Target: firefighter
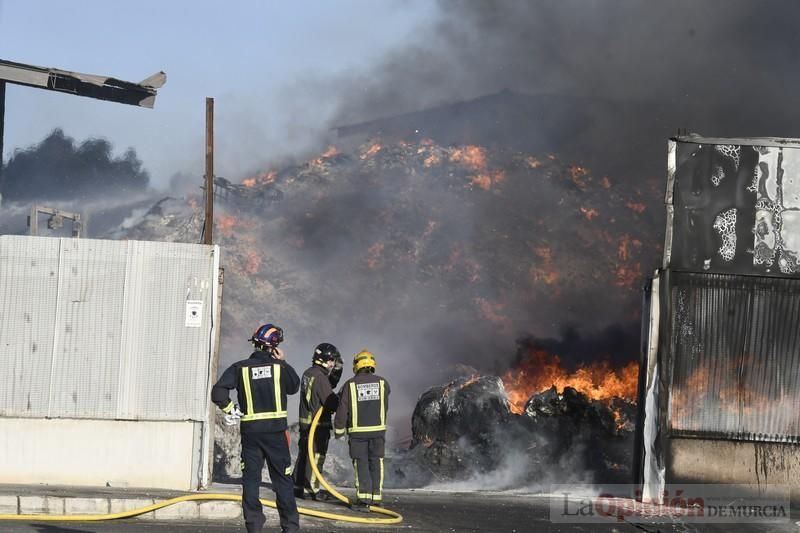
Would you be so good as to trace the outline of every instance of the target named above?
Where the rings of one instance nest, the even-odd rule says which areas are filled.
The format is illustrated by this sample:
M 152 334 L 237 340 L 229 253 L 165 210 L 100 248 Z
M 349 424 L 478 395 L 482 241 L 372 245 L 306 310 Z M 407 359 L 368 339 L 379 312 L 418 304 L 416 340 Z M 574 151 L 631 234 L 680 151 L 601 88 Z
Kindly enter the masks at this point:
M 235 363 L 226 370 L 212 389 L 212 401 L 225 412 L 225 421 L 229 426 L 240 422 L 242 451 L 243 487 L 242 508 L 248 533 L 261 531 L 266 520 L 259 499 L 259 489 L 263 467 L 266 460 L 274 493 L 283 533 L 299 532 L 299 517 L 293 491 L 291 459 L 286 431 L 287 427 L 287 395 L 295 394 L 299 388 L 300 380 L 294 369 L 285 361 L 283 352 L 277 347 L 283 340 L 283 329 L 271 324 L 266 324 L 259 327 L 249 340 L 254 344 L 255 350 L 249 358 Z M 230 399 L 228 392 L 236 388 L 238 405 Z
M 376 364 L 373 354 L 364 350 L 354 355 L 353 366 L 354 376 L 343 385 L 339 394 L 340 402 L 334 419 L 335 437 L 340 438 L 347 432 L 349 439 L 349 452 L 354 465 L 357 500 L 354 507 L 362 507 L 372 505 L 382 506 L 382 489 L 383 483 L 386 422 L 390 389 L 388 382 L 383 378 L 375 374 Z
M 315 455 L 314 459 L 320 472 L 324 465 L 331 433 L 331 417 L 338 404 L 338 398 L 332 389 L 331 380 L 331 372 L 335 366 L 337 358 L 341 359 L 338 349 L 330 343 L 321 343 L 315 349 L 312 355 L 312 366 L 305 371 L 301 379 L 299 410 L 299 451 L 293 474 L 295 497 L 305 498 L 306 491 L 312 499 L 331 500 L 330 496 L 319 490 L 319 483 L 311 468 L 308 455 L 308 439 L 311 422 L 318 409 L 324 406 L 325 410 L 316 429 L 314 441 Z

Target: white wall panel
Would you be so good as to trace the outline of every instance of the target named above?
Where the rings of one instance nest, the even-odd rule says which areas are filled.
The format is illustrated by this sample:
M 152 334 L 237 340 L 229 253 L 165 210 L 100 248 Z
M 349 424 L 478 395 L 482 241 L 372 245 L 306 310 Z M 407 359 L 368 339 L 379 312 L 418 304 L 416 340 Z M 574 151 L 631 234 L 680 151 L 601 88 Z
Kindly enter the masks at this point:
M 207 408 L 207 383 L 211 345 L 211 284 L 215 282 L 213 247 L 176 243 L 9 236 L 0 236 L 0 330 L 3 340 L 0 350 L 0 414 L 8 416 L 166 420 L 205 420 Z M 204 301 L 200 327 L 186 327 L 186 300 Z
M 194 463 L 190 469 L 195 482 L 207 468 L 210 425 L 209 400 L 215 332 L 212 314 L 217 312 L 219 247 L 198 244 L 13 236 L 0 236 L 0 418 L 3 424 L 12 418 L 156 421 L 190 421 L 192 438 L 179 440 L 186 446 L 180 453 Z M 54 420 L 39 420 L 34 423 L 48 425 L 47 433 L 56 445 L 61 438 L 84 440 L 94 446 L 100 433 L 60 435 L 54 428 L 71 429 L 70 425 L 50 425 Z M 189 326 L 186 319 L 187 301 L 203 302 L 199 319 Z M 35 433 L 25 433 L 30 440 L 14 440 L 14 446 L 41 446 Z M 113 426 L 108 431 L 129 433 L 127 426 Z M 167 426 L 147 425 L 153 431 Z
M 55 323 L 56 296 L 58 288 L 59 252 L 60 241 L 56 239 L 11 239 L 0 236 L 0 415 L 35 416 L 47 416 Z

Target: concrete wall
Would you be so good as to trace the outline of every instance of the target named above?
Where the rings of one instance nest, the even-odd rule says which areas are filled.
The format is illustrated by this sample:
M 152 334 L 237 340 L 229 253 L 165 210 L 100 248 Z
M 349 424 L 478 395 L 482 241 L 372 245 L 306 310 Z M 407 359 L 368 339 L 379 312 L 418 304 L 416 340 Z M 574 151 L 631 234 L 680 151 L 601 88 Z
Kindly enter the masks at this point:
M 667 483 L 751 484 L 765 487 L 770 484 L 790 486 L 793 502 L 800 502 L 800 446 L 789 444 L 684 438 L 673 438 L 669 440 L 667 448 Z
M 196 488 L 198 472 L 193 472 L 201 446 L 199 429 L 200 423 L 188 421 L 180 422 L 117 421 L 101 420 L 0 418 L 0 484 L 39 484 L 101 486 L 125 486 L 188 490 Z

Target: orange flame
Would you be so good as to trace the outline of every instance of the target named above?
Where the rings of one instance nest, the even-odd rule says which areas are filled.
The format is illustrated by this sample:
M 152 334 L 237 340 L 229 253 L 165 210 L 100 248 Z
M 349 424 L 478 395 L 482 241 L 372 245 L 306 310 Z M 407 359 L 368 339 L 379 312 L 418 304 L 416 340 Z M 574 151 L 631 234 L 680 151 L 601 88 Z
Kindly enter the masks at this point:
M 584 167 L 573 165 L 568 167 L 573 183 L 582 191 L 586 190 L 588 186 L 588 182 L 590 179 L 589 174 L 589 170 Z
M 479 187 L 484 190 L 489 190 L 494 185 L 501 183 L 505 180 L 505 173 L 501 170 L 499 170 L 489 174 L 480 174 L 472 177 L 470 183 L 472 185 Z
M 638 249 L 642 247 L 642 242 L 637 239 L 633 239 L 627 234 L 621 237 L 619 241 L 618 248 L 618 258 L 622 261 L 626 261 L 630 259 L 630 248 L 633 247 Z
M 383 148 L 380 142 L 374 141 L 360 156 L 360 160 L 364 160 L 374 155 L 379 152 Z
M 646 209 L 646 207 L 644 203 L 639 203 L 631 201 L 626 202 L 626 207 L 638 214 L 639 214 L 643 213 Z
M 637 239 L 632 238 L 626 234 L 621 237 L 618 242 L 618 258 L 620 262 L 616 267 L 615 273 L 616 277 L 615 285 L 629 288 L 636 285 L 641 278 L 641 267 L 639 263 L 629 263 L 632 257 L 632 249 L 640 249 L 643 243 Z
M 468 145 L 463 147 L 454 148 L 449 155 L 450 161 L 462 164 L 467 167 L 476 170 L 483 170 L 486 166 L 486 152 L 484 148 L 472 145 Z
M 254 252 L 250 250 L 246 255 L 244 259 L 243 266 L 244 271 L 250 274 L 256 274 L 258 271 L 262 261 L 261 256 Z
M 505 306 L 501 303 L 493 303 L 484 298 L 477 298 L 476 301 L 480 314 L 486 321 L 495 325 L 501 330 L 510 330 L 511 326 L 511 323 L 509 319 L 504 313 Z
M 507 371 L 502 378 L 509 400 L 511 411 L 522 415 L 526 403 L 532 395 L 543 392 L 555 386 L 559 393 L 563 392 L 564 388 L 571 387 L 593 400 L 609 400 L 613 398 L 619 398 L 632 402 L 636 401 L 638 381 L 638 363 L 632 362 L 618 370 L 612 369 L 607 361 L 597 362 L 578 367 L 573 373 L 562 368 L 559 356 L 549 354 L 541 349 L 533 349 L 518 366 Z
M 542 163 L 535 157 L 531 156 L 526 157 L 526 162 L 529 168 L 534 169 L 540 167 Z
M 423 165 L 427 168 L 441 164 L 441 156 L 436 153 L 430 153 L 423 161 Z
M 534 248 L 534 252 L 541 261 L 541 265 L 532 267 L 531 272 L 534 282 L 542 281 L 548 285 L 553 285 L 559 281 L 560 275 L 558 271 L 554 268 L 552 256 L 552 249 L 547 245 Z
M 265 185 L 273 183 L 275 180 L 277 173 L 275 170 L 265 172 L 261 172 L 255 176 L 250 177 L 242 180 L 242 185 L 249 187 L 254 187 L 258 185 Z
M 233 233 L 234 229 L 237 224 L 237 221 L 235 217 L 227 215 L 218 215 L 215 222 L 218 231 L 225 236 L 230 237 Z
M 762 359 L 748 353 L 743 360 L 733 356 L 726 361 L 697 366 L 683 383 L 676 384 L 671 395 L 671 422 L 676 429 L 700 431 L 704 429 L 701 417 L 691 416 L 697 411 L 713 412 L 729 422 L 735 420 L 737 426 L 760 425 L 765 418 L 769 419 L 775 413 L 785 413 L 794 412 L 797 399 L 795 391 L 791 389 L 770 391 L 751 388 L 738 379 L 727 379 L 723 376 L 737 376 L 741 374 L 741 368 L 746 367 L 757 374 L 767 372 Z
M 580 207 L 580 210 L 586 219 L 591 221 L 591 220 L 599 215 L 598 209 L 592 208 Z
M 339 154 L 339 151 L 336 146 L 332 145 L 330 145 L 321 155 L 321 157 L 326 158 L 328 158 Z

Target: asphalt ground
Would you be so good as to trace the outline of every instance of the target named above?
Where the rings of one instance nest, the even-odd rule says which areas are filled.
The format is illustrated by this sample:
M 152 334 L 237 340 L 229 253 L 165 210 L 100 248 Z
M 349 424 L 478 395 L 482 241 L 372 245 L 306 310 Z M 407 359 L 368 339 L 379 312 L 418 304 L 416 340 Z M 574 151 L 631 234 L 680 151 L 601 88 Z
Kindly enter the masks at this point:
M 386 506 L 404 515 L 404 522 L 396 526 L 379 526 L 346 524 L 302 518 L 301 523 L 304 531 L 336 533 L 357 531 L 440 533 L 455 532 L 482 532 L 515 533 L 529 532 L 568 533 L 576 532 L 621 533 L 631 532 L 672 533 L 716 532 L 735 533 L 799 533 L 800 529 L 795 523 L 800 517 L 796 517 L 781 524 L 683 524 L 679 522 L 643 526 L 607 519 L 601 522 L 582 524 L 554 523 L 550 521 L 550 500 L 545 496 L 478 492 L 462 493 L 420 491 L 386 491 Z M 245 530 L 241 520 L 223 520 L 211 522 L 159 522 L 148 520 L 127 519 L 122 521 L 98 522 L 0 522 L 0 533 L 190 533 L 227 533 Z M 313 507 L 334 511 L 337 507 L 332 504 L 311 503 Z M 264 532 L 277 532 L 280 528 L 269 522 Z

